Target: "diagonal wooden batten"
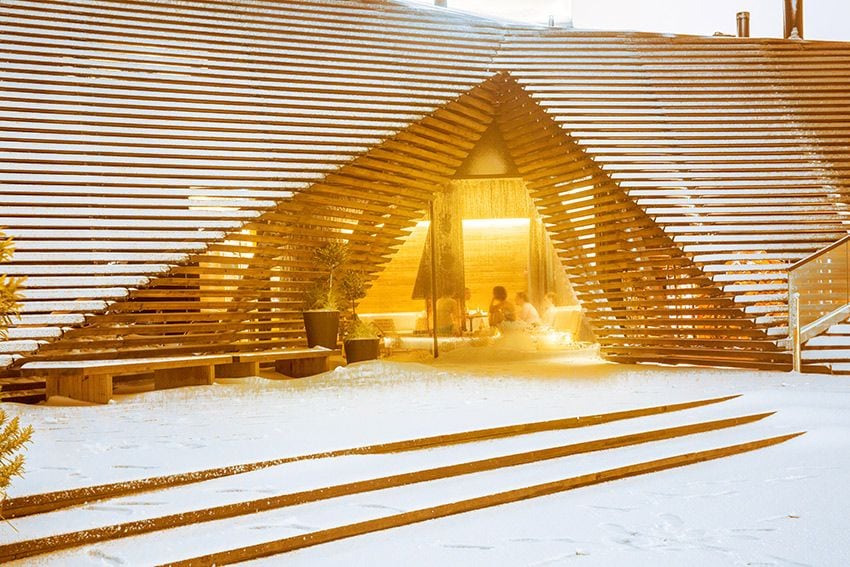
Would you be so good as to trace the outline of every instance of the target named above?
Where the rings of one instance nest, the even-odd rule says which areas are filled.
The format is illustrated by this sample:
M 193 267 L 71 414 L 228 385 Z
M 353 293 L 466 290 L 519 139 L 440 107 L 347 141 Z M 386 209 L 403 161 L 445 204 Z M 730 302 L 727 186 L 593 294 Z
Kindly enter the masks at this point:
M 804 434 L 800 432 L 715 449 L 685 454 L 602 471 L 456 502 L 337 527 L 260 544 L 169 563 L 173 567 L 190 567 L 229 564 L 276 555 L 321 544 L 402 526 L 563 492 L 574 489 L 712 460 L 756 450 L 784 442 Z
M 269 460 L 204 470 L 73 489 L 6 499 L 3 504 L 2 513 L 5 518 L 9 519 L 47 512 L 106 498 L 111 498 L 220 478 L 307 459 L 329 458 L 357 454 L 376 454 L 417 450 L 467 442 L 501 438 L 545 431 L 584 427 L 616 421 L 679 411 L 722 402 L 737 398 L 740 394 L 723 397 L 601 414 L 511 425 L 358 447 Z
M 214 507 L 200 510 L 174 514 L 21 542 L 0 547 L 0 561 L 13 560 L 88 544 L 206 522 L 259 513 L 291 506 L 391 488 L 534 463 L 581 454 L 607 450 L 701 433 L 752 423 L 770 416 L 775 412 L 764 413 L 685 425 L 519 453 L 348 483 Z

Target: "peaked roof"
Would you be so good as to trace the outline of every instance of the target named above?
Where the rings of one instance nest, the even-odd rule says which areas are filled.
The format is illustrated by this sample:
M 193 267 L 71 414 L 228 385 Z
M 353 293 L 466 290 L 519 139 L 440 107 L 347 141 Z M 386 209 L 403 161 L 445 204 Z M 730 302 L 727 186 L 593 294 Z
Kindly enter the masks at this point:
M 743 297 L 749 282 L 778 281 L 771 299 L 783 303 L 781 268 L 846 233 L 850 124 L 850 44 L 838 43 L 592 32 L 513 25 L 442 10 L 385 1 L 229 1 L 5 0 L 1 3 L 0 137 L 3 157 L 0 172 L 0 223 L 15 240 L 18 251 L 3 271 L 28 277 L 21 316 L 0 348 L 0 368 L 121 299 L 284 201 L 331 175 L 414 124 L 429 124 L 448 136 L 482 126 L 476 113 L 451 113 L 451 126 L 433 122 L 434 114 L 498 73 L 507 73 L 709 275 Z M 429 166 L 435 175 L 450 175 L 467 155 L 461 151 Z M 746 308 L 769 319 L 778 308 L 764 307 L 763 285 L 760 304 Z

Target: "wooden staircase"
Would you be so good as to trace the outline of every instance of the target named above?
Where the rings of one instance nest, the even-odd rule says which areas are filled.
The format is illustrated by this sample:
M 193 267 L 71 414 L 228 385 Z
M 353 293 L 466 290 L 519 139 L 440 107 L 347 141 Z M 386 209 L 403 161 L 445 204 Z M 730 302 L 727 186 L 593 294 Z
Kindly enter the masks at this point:
M 803 371 L 814 371 L 821 372 L 825 369 L 834 374 L 850 375 L 850 320 L 846 322 L 830 326 L 824 333 L 809 340 L 803 344 L 802 353 Z

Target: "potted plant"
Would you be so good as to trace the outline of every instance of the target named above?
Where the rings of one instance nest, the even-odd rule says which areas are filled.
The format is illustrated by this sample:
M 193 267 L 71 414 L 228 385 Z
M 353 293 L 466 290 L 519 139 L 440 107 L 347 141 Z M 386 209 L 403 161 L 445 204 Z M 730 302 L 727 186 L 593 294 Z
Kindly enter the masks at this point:
M 346 271 L 339 277 L 339 288 L 341 296 L 345 299 L 351 309 L 352 315 L 344 337 L 344 347 L 347 364 L 367 360 L 376 360 L 379 356 L 379 347 L 380 337 L 374 326 L 365 323 L 359 319 L 356 313 L 356 303 L 366 295 L 366 281 L 364 276 L 361 272 L 353 271 Z
M 303 316 L 307 338 L 308 347 L 320 346 L 332 349 L 337 347 L 339 328 L 339 309 L 335 278 L 341 267 L 348 259 L 348 250 L 346 245 L 340 242 L 334 241 L 325 244 L 316 250 L 313 257 L 315 263 L 325 274 L 316 281 L 312 289 L 308 291 Z

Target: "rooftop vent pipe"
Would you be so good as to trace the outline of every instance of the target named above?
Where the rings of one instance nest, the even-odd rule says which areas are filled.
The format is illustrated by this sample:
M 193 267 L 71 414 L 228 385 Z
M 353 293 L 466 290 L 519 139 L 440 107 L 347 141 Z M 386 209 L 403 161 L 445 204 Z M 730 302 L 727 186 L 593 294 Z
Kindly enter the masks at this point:
M 745 11 L 743 12 L 739 12 L 736 14 L 737 22 L 737 37 L 749 37 L 750 35 L 749 22 L 750 24 L 750 13 Z
M 784 0 L 784 37 L 787 39 L 803 39 L 803 0 Z
M 447 7 L 447 4 L 448 0 L 435 0 L 434 5 L 440 7 Z

